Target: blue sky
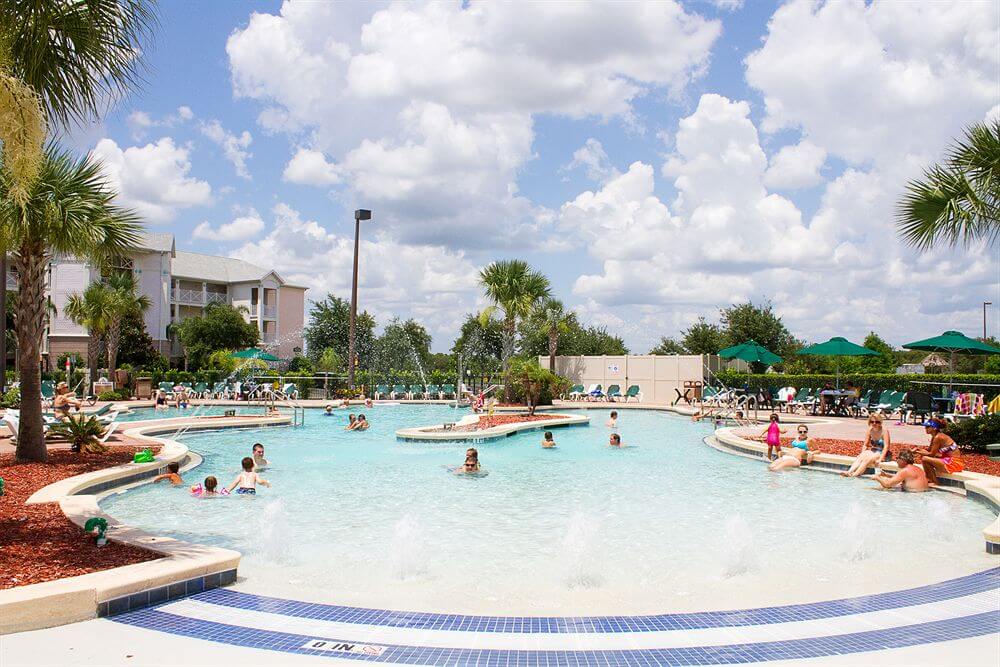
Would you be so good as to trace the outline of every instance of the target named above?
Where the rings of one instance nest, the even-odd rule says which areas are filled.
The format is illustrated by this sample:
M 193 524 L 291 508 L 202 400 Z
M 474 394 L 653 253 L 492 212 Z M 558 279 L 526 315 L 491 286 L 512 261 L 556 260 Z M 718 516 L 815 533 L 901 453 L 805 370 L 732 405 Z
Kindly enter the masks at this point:
M 896 343 L 955 327 L 980 330 L 982 300 L 1000 301 L 996 250 L 982 247 L 917 255 L 895 242 L 891 214 L 902 185 L 942 151 L 963 126 L 999 113 L 998 12 L 995 3 L 747 3 L 723 0 L 685 3 L 390 4 L 165 2 L 145 88 L 117 105 L 102 125 L 74 135 L 73 144 L 104 159 L 125 203 L 145 214 L 151 230 L 174 232 L 180 249 L 236 256 L 275 268 L 287 279 L 310 286 L 310 297 L 349 295 L 352 209 L 372 208 L 375 220 L 363 233 L 361 302 L 383 322 L 393 315 L 418 318 L 433 332 L 435 350 L 448 349 L 463 315 L 483 307 L 474 273 L 494 258 L 523 257 L 550 276 L 557 295 L 589 321 L 622 335 L 634 353 L 735 301 L 770 299 L 797 336 L 812 341 L 839 334 L 859 339 L 872 328 Z

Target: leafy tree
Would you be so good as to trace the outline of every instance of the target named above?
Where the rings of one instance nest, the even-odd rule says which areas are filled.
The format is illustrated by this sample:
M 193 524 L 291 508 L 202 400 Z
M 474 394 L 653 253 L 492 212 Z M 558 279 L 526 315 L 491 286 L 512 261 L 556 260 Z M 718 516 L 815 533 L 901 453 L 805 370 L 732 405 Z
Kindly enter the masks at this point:
M 512 384 L 511 389 L 523 398 L 528 408 L 528 414 L 533 415 L 541 397 L 546 393 L 550 396 L 559 394 L 569 386 L 569 382 L 564 378 L 550 371 L 539 366 L 535 359 L 515 359 L 512 364 L 510 376 Z
M 538 324 L 547 339 L 547 350 L 549 357 L 549 371 L 555 372 L 555 360 L 558 350 L 560 336 L 569 332 L 571 325 L 575 320 L 573 313 L 567 312 L 561 301 L 549 298 L 542 302 L 536 309 Z
M 97 417 L 79 414 L 53 424 L 49 430 L 54 434 L 59 435 L 70 441 L 74 450 L 86 453 L 102 453 L 109 450 L 100 440 L 109 426 L 102 423 Z
M 11 175 L 9 169 L 0 169 L 0 248 L 6 248 L 19 281 L 16 327 L 18 339 L 18 364 L 23 400 L 16 456 L 19 460 L 44 461 L 47 457 L 42 428 L 39 357 L 43 330 L 48 311 L 48 302 L 45 293 L 49 261 L 57 254 L 68 254 L 101 266 L 108 257 L 123 255 L 138 242 L 140 227 L 136 215 L 111 204 L 114 194 L 109 188 L 99 163 L 91 158 L 74 159 L 68 153 L 50 145 L 47 149 L 39 176 L 30 188 L 24 202 L 13 199 Z
M 897 367 L 893 347 L 873 331 L 865 337 L 862 346 L 879 353 L 878 356 L 857 357 L 859 370 L 868 373 L 893 373 Z
M 108 277 L 106 281 L 106 288 L 109 294 L 109 301 L 111 309 L 107 332 L 108 373 L 113 374 L 115 370 L 121 341 L 122 325 L 124 318 L 129 315 L 140 315 L 152 305 L 148 296 L 137 294 L 137 281 L 131 272 L 117 272 Z
M 950 147 L 943 164 L 933 166 L 925 170 L 922 178 L 909 182 L 904 196 L 897 209 L 897 229 L 907 243 L 924 251 L 941 242 L 954 246 L 958 244 L 969 245 L 982 239 L 992 246 L 1000 236 L 1000 119 L 987 123 L 979 123 L 967 128 L 964 139 Z
M 325 349 L 332 348 L 342 360 L 348 359 L 350 301 L 328 294 L 325 299 L 315 302 L 311 308 L 309 324 L 303 332 L 309 356 L 315 361 Z M 374 332 L 376 324 L 374 318 L 366 311 L 361 311 L 356 318 L 356 351 L 360 368 L 371 368 L 375 337 Z
M 128 364 L 134 367 L 146 367 L 167 366 L 166 361 L 156 348 L 152 338 L 146 328 L 143 315 L 139 312 L 126 313 L 122 318 L 121 325 L 120 341 L 117 353 L 117 362 L 122 365 Z
M 672 338 L 668 337 L 661 337 L 660 341 L 654 348 L 650 350 L 649 354 L 654 355 L 682 355 L 688 353 L 684 346 Z
M 704 317 L 699 317 L 697 322 L 682 333 L 682 344 L 689 354 L 716 354 L 722 349 L 727 347 L 725 334 L 718 324 L 709 324 Z
M 326 348 L 321 353 L 315 363 L 316 370 L 326 373 L 336 373 L 344 370 L 344 365 L 342 357 L 332 348 Z
M 603 327 L 589 326 L 591 327 L 579 327 L 561 338 L 565 341 L 563 348 L 563 354 L 576 355 L 593 355 L 597 356 L 604 355 L 627 355 L 629 352 L 622 338 L 611 334 Z
M 510 362 L 515 350 L 518 323 L 529 316 L 541 300 L 550 296 L 550 282 L 544 275 L 534 270 L 524 260 L 500 260 L 489 265 L 480 271 L 480 284 L 483 288 L 485 295 L 493 304 L 481 313 L 482 318 L 488 319 L 496 312 L 501 313 L 504 333 L 502 362 L 505 388 L 504 395 L 508 401 L 511 396 L 510 377 Z
M 300 355 L 295 355 L 290 361 L 288 365 L 288 371 L 293 372 L 312 372 L 315 370 L 312 362 L 307 357 Z
M 483 318 L 480 314 L 469 314 L 463 322 L 460 330 L 460 334 L 453 344 L 452 350 L 453 354 L 462 354 L 463 367 L 478 375 L 493 373 L 500 367 L 503 353 L 503 331 L 501 323 L 495 320 Z
M 177 325 L 175 330 L 190 363 L 196 368 L 203 366 L 211 353 L 220 350 L 244 349 L 258 345 L 259 333 L 255 325 L 246 321 L 242 311 L 227 304 L 212 304 L 206 307 L 203 315 L 186 318 Z
M 103 337 L 107 334 L 111 320 L 114 316 L 113 310 L 114 306 L 112 296 L 108 289 L 101 282 L 94 282 L 87 287 L 82 294 L 69 294 L 64 310 L 64 315 L 74 323 L 85 328 L 88 334 L 87 347 L 87 364 L 92 378 L 96 377 L 99 366 L 100 347 Z
M 780 317 L 775 314 L 769 301 L 759 306 L 750 302 L 735 305 L 720 310 L 720 321 L 726 336 L 726 346 L 735 345 L 752 339 L 769 350 L 786 359 L 790 359 L 796 348 L 796 340 L 785 326 Z M 764 364 L 751 363 L 754 372 L 762 372 L 766 368 Z

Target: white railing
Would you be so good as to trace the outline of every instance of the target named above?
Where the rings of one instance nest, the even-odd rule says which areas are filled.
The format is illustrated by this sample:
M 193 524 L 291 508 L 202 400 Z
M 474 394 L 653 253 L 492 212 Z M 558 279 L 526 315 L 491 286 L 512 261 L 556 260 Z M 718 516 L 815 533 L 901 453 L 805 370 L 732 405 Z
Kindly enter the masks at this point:
M 203 305 L 205 301 L 204 298 L 204 294 L 202 290 L 186 289 L 174 289 L 174 301 L 177 303 Z
M 273 344 L 276 340 L 276 334 L 272 332 L 261 332 L 261 340 L 266 344 Z
M 259 308 L 258 303 L 251 303 L 249 308 L 251 317 L 256 318 L 258 314 Z
M 228 294 L 226 293 L 212 292 L 210 291 L 206 293 L 207 299 L 206 298 L 207 304 L 228 304 Z
M 277 319 L 277 308 L 275 305 L 271 305 L 265 304 L 263 307 L 263 314 L 264 318 L 271 319 Z
M 8 272 L 6 276 L 6 289 L 10 291 L 16 291 L 18 288 L 18 284 L 17 275 L 13 273 Z

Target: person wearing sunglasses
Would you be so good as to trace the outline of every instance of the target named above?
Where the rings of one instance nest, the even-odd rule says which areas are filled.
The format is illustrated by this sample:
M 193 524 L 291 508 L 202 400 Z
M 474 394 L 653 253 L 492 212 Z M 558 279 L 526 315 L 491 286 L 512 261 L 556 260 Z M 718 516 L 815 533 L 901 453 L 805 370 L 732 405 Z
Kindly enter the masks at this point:
M 785 469 L 798 467 L 812 462 L 817 449 L 813 440 L 808 437 L 808 426 L 801 424 L 797 428 L 797 437 L 791 441 L 790 446 L 779 458 L 769 465 L 769 471 L 779 471 Z
M 891 443 L 888 429 L 884 427 L 882 414 L 874 413 L 869 416 L 868 423 L 868 428 L 865 441 L 861 451 L 852 463 L 848 471 L 839 473 L 844 477 L 858 477 L 862 475 L 872 466 L 878 469 L 880 464 L 891 459 L 890 447 Z

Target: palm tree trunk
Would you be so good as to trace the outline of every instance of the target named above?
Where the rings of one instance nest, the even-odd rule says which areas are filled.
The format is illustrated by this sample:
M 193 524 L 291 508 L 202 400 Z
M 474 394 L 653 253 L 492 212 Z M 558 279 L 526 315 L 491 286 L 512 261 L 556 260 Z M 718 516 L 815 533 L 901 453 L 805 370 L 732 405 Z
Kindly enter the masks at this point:
M 557 329 L 552 329 L 549 333 L 549 370 L 554 373 L 556 368 L 556 357 L 558 345 L 558 341 L 559 333 Z
M 88 394 L 93 381 L 97 378 L 97 373 L 100 356 L 100 335 L 93 331 L 89 331 L 89 335 L 87 349 L 87 361 L 89 376 L 88 380 L 89 386 L 84 388 L 84 394 Z M 69 377 L 66 381 L 69 382 Z
M 24 244 L 13 257 L 13 263 L 19 275 L 19 294 L 16 313 L 16 328 L 18 347 L 18 366 L 21 395 L 20 423 L 16 447 L 16 460 L 44 462 L 47 458 L 42 419 L 40 364 L 40 350 L 46 312 L 46 301 L 44 292 L 47 263 L 43 247 L 40 243 Z
M 510 375 L 511 369 L 511 362 L 514 350 L 514 345 L 516 334 L 516 321 L 512 318 L 508 318 L 505 323 L 505 328 L 503 344 L 503 351 L 504 353 L 502 371 L 504 386 L 504 400 L 509 403 L 513 400 L 512 391 L 513 388 Z
M 107 334 L 107 345 L 108 373 L 109 377 L 113 382 L 115 372 L 121 332 L 121 317 L 115 316 L 111 322 Z

